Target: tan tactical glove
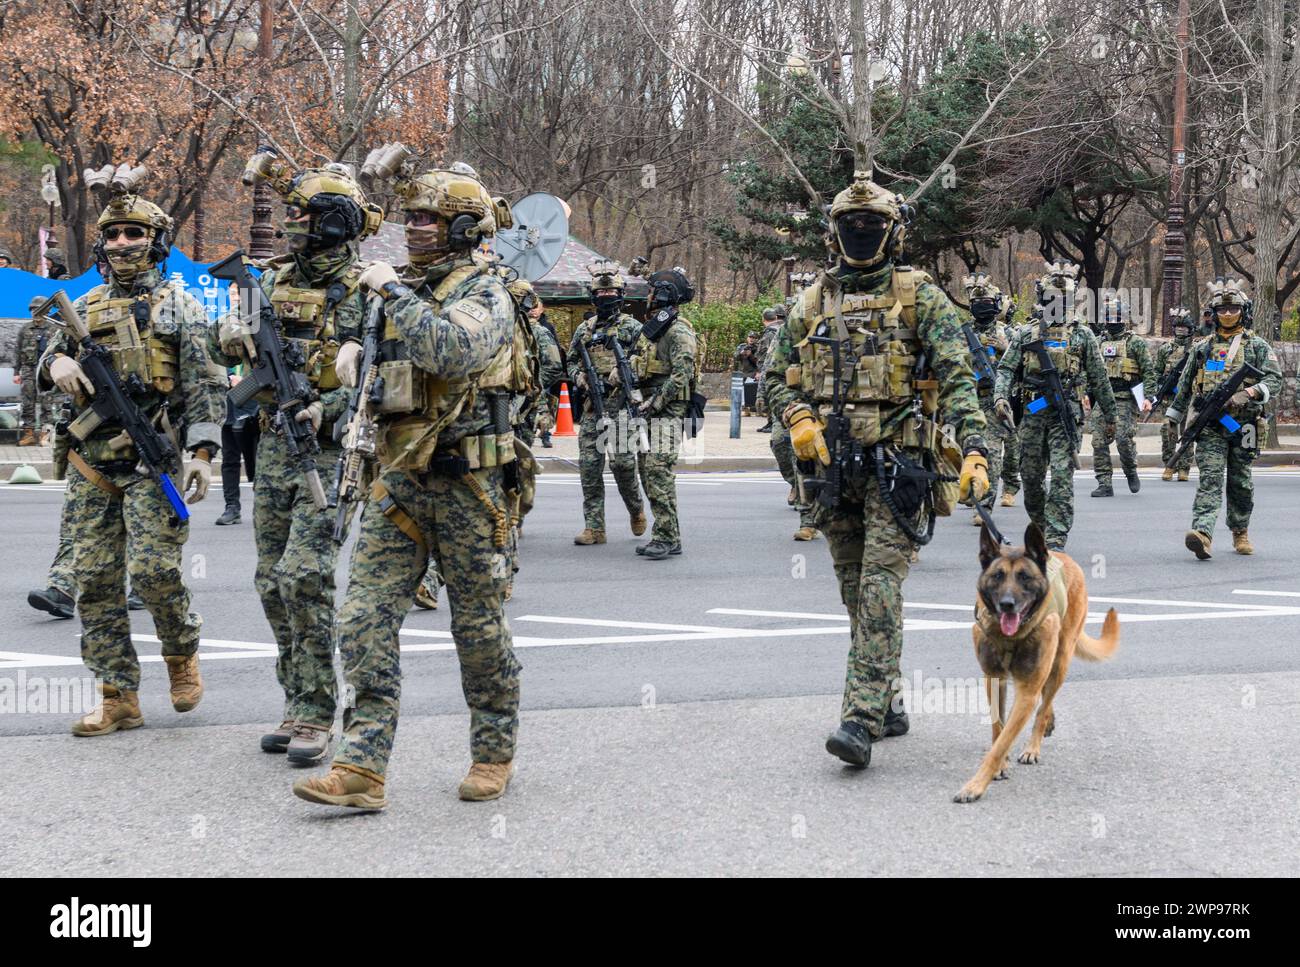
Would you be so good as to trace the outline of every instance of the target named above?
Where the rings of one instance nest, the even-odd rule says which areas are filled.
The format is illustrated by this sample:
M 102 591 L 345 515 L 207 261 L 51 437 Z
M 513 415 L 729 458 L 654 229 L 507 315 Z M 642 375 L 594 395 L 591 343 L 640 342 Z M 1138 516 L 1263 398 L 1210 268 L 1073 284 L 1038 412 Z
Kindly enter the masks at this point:
M 310 421 L 314 431 L 319 431 L 323 416 L 323 404 L 318 400 L 309 404 L 302 409 L 295 418 L 296 422 L 305 422 Z
M 186 504 L 194 504 L 200 501 L 206 496 L 211 482 L 212 470 L 209 454 L 206 449 L 198 449 L 189 463 L 186 471 L 182 493 L 187 493 L 193 485 L 195 492 L 186 499 Z
M 994 410 L 997 415 L 1010 426 L 1015 426 L 1014 412 L 1009 401 L 1005 399 L 998 399 L 994 401 Z
M 1246 388 L 1238 391 L 1231 396 L 1229 402 L 1231 405 L 1239 407 L 1254 402 L 1254 396 L 1250 388 Z
M 384 262 L 374 262 L 359 276 L 358 284 L 375 292 L 381 292 L 384 286 L 398 281 L 397 271 L 390 265 Z
M 971 451 L 964 458 L 960 472 L 958 498 L 964 502 L 970 499 L 977 501 L 983 497 L 988 491 L 990 484 L 988 476 L 988 463 L 986 457 L 977 451 Z
M 824 424 L 817 419 L 808 405 L 801 403 L 792 403 L 784 412 L 783 417 L 789 429 L 791 442 L 795 453 L 798 458 L 805 461 L 818 460 L 823 466 L 830 466 L 831 459 L 824 435 Z
M 226 355 L 238 357 L 242 355 L 244 346 L 243 339 L 249 332 L 238 315 L 232 313 L 223 316 L 218 325 L 218 340 L 221 351 Z
M 363 349 L 359 343 L 352 341 L 347 341 L 340 346 L 335 360 L 335 373 L 342 387 L 352 388 L 357 385 L 359 364 Z
M 52 359 L 48 367 L 50 378 L 63 393 L 76 394 L 80 393 L 86 396 L 94 396 L 94 387 L 80 365 L 76 360 L 68 356 L 60 354 Z

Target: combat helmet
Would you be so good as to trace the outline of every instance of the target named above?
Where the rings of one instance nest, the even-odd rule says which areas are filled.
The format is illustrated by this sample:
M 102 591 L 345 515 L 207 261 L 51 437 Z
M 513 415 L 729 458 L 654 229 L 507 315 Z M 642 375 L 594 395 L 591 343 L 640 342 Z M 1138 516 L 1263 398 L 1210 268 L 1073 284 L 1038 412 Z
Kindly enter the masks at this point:
M 1079 266 L 1069 261 L 1059 260 L 1045 264 L 1045 272 L 1035 283 L 1037 304 L 1045 310 L 1040 314 L 1043 324 L 1049 326 L 1062 325 L 1074 308 L 1074 297 L 1078 286 Z
M 330 163 L 320 167 L 297 170 L 271 150 L 263 148 L 248 161 L 242 180 L 248 186 L 264 180 L 280 195 L 289 212 L 284 229 L 291 251 L 302 253 L 322 252 L 373 234 L 382 225 L 383 210 L 369 203 L 348 166 L 340 163 Z M 295 209 L 311 216 L 305 224 L 298 219 Z
M 107 186 L 111 197 L 96 221 L 100 236 L 93 249 L 96 261 L 105 260 L 113 277 L 119 282 L 129 284 L 142 272 L 163 262 L 169 253 L 174 225 L 173 220 L 158 206 L 139 195 L 138 189 L 148 172 L 145 166 L 131 167 L 122 163 L 115 170 L 110 163 L 98 171 L 86 169 L 84 175 L 87 185 L 93 188 Z M 108 235 L 115 234 L 114 228 L 123 230 L 131 244 L 110 249 L 104 244 Z M 133 239 L 132 226 L 141 228 L 140 239 Z
M 836 195 L 828 211 L 830 220 L 828 246 L 845 264 L 857 268 L 868 268 L 901 254 L 911 210 L 900 196 L 881 187 L 872 180 L 872 171 L 855 171 L 852 183 Z
M 395 187 L 400 197 L 405 220 L 407 244 L 411 265 L 426 266 L 469 251 L 485 239 L 494 236 L 497 228 L 496 203 L 482 183 L 468 173 L 434 168 L 411 178 L 398 181 Z
M 1170 309 L 1169 313 L 1170 319 L 1170 324 L 1176 338 L 1185 338 L 1191 335 L 1193 327 L 1190 311 L 1186 307 L 1178 306 Z M 1179 329 L 1185 330 L 1180 334 Z
M 626 284 L 617 262 L 607 259 L 594 262 L 587 267 L 590 277 L 587 288 L 599 319 L 606 320 L 616 317 L 622 308 Z M 596 293 L 605 290 L 614 290 L 614 295 L 597 296 Z
M 982 271 L 966 275 L 962 280 L 971 313 L 977 323 L 986 324 L 996 319 L 1003 309 L 1003 293 L 992 281 L 990 276 Z
M 1229 331 L 1235 330 L 1239 324 L 1249 328 L 1253 320 L 1253 303 L 1241 279 L 1219 277 L 1207 284 L 1208 294 L 1207 305 L 1212 317 L 1221 329 Z

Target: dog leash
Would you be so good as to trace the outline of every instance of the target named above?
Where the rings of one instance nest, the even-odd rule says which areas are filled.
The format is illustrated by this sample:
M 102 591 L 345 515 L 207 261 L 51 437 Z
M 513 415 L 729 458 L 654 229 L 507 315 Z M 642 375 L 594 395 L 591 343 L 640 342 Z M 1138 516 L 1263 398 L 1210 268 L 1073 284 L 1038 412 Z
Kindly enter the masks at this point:
M 975 502 L 975 508 L 976 512 L 989 532 L 999 544 L 1004 545 L 1011 546 L 993 522 L 991 515 L 985 507 L 980 502 Z

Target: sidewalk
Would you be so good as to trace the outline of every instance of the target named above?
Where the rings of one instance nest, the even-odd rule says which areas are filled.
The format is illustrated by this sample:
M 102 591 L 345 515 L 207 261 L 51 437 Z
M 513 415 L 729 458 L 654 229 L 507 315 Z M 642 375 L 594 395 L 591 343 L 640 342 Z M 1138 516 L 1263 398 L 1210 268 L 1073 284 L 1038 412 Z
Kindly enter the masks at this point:
M 762 417 L 742 418 L 741 436 L 737 439 L 729 438 L 729 413 L 724 409 L 709 408 L 700 434 L 694 441 L 684 441 L 677 467 L 678 472 L 771 471 L 778 469 L 770 448 L 770 434 L 755 432 L 767 421 Z M 543 472 L 576 474 L 578 470 L 578 437 L 553 437 L 553 447 L 548 449 L 535 442 L 534 453 Z M 0 481 L 7 481 L 15 468 L 24 463 L 32 464 L 46 480 L 52 475 L 51 450 L 47 447 L 0 446 Z M 1300 426 L 1285 425 L 1280 439 L 1281 449 L 1264 451 L 1256 462 L 1258 466 L 1300 465 Z M 1140 425 L 1137 441 L 1140 468 L 1161 468 L 1159 428 L 1156 423 Z M 1082 469 L 1090 469 L 1092 462 L 1092 439 L 1085 433 L 1080 454 Z M 1112 446 L 1112 460 L 1118 464 L 1118 453 Z

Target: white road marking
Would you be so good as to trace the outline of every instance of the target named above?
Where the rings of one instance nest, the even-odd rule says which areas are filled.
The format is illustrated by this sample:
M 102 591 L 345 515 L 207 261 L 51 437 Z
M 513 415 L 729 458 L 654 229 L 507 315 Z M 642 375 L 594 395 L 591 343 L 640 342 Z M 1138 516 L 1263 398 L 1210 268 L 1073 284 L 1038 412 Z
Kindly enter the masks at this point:
M 1300 592 L 1288 591 L 1257 590 L 1239 589 L 1234 589 L 1232 593 L 1238 595 L 1270 596 L 1281 597 L 1300 598 Z

